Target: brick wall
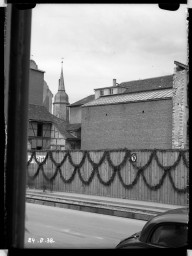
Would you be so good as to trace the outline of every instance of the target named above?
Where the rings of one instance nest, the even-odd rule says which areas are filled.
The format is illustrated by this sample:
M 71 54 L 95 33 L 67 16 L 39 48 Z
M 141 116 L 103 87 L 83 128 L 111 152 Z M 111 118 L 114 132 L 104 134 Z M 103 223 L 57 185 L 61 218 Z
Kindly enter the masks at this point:
M 86 150 L 97 149 L 103 149 L 122 148 L 126 147 L 132 149 L 152 149 L 154 148 L 171 149 L 172 145 L 172 99 L 160 100 L 144 102 L 111 105 L 88 107 L 82 107 L 82 125 L 81 144 L 81 148 Z
M 176 71 L 173 78 L 173 86 L 174 90 L 173 97 L 173 119 L 172 117 L 173 122 L 172 127 L 173 127 L 172 132 L 172 147 L 175 148 L 188 148 L 187 133 L 187 125 L 188 115 L 187 94 L 187 89 L 188 79 L 187 72 L 188 71 L 185 70 L 181 71 Z

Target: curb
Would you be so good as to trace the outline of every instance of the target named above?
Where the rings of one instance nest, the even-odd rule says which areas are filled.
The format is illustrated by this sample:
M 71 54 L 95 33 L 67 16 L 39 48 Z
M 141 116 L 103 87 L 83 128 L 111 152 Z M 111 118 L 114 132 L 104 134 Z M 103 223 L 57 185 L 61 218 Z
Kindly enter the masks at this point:
M 88 200 L 78 199 L 72 199 L 60 197 L 51 196 L 47 195 L 36 195 L 28 193 L 26 195 L 26 202 L 50 206 L 70 209 L 89 212 L 114 216 L 135 219 L 147 221 L 158 214 L 159 213 L 166 211 L 166 209 L 152 209 L 148 210 L 147 208 L 143 209 L 140 209 L 136 207 L 134 208 L 129 206 L 121 205 L 110 204 L 105 202 L 97 202 Z

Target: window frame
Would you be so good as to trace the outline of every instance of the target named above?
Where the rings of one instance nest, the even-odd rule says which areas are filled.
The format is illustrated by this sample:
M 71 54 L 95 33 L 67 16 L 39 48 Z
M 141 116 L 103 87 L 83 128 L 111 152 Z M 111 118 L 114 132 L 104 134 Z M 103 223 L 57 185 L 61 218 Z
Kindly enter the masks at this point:
M 102 90 L 104 89 L 100 90 L 100 96 L 104 96 L 104 90 Z
M 152 243 L 151 244 L 151 240 L 154 234 L 159 227 L 166 226 L 171 226 L 173 225 L 178 226 L 182 226 L 180 225 L 187 227 L 188 229 L 188 225 L 184 223 L 180 222 L 165 222 L 154 226 L 152 230 L 150 232 L 147 239 L 146 243 L 152 246 L 158 247 L 169 248 L 171 247 L 169 247 L 164 245 Z M 176 246 L 175 248 L 177 248 Z

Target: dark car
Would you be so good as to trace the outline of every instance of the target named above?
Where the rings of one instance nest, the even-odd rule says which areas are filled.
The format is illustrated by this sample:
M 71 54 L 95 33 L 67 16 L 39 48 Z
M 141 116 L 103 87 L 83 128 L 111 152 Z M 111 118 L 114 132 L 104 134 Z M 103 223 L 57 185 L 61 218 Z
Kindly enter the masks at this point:
M 121 241 L 116 247 L 116 249 L 120 249 L 149 248 L 183 248 L 187 247 L 188 222 L 188 214 L 189 208 L 180 208 L 178 209 L 170 210 L 160 214 L 154 217 L 146 223 L 141 231 L 132 235 L 132 236 Z

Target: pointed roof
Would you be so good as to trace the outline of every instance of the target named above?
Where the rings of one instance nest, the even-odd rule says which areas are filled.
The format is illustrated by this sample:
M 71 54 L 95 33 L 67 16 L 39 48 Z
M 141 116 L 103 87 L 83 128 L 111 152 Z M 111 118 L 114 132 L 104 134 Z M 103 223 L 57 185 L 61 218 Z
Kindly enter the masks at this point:
M 61 63 L 61 72 L 60 76 L 59 83 L 58 91 L 65 91 L 64 79 L 63 72 L 63 60 Z
M 68 96 L 66 92 L 65 91 L 64 79 L 63 72 L 63 60 L 61 63 L 61 72 L 59 82 L 58 91 L 55 96 L 54 99 L 54 103 L 52 104 L 56 104 L 65 103 L 69 104 Z

